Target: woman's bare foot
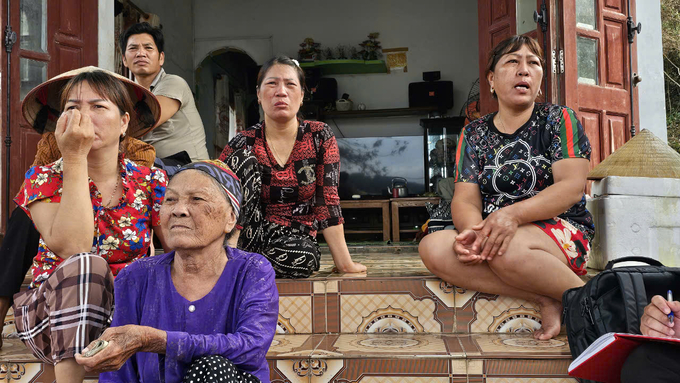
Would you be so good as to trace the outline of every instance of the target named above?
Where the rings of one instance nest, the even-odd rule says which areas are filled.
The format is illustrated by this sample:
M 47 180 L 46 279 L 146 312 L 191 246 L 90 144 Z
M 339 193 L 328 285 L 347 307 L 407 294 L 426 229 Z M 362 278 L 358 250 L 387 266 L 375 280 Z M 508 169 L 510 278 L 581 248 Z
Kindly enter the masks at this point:
M 534 338 L 540 340 L 549 340 L 560 333 L 561 326 L 562 304 L 558 301 L 544 296 L 538 303 L 539 303 L 542 320 L 542 327 L 538 330 L 534 332 Z
M 333 268 L 333 272 L 340 273 L 363 273 L 367 271 L 367 267 L 361 263 L 355 262 L 352 261 L 351 263 L 345 266 L 339 267 L 341 266 L 336 266 Z

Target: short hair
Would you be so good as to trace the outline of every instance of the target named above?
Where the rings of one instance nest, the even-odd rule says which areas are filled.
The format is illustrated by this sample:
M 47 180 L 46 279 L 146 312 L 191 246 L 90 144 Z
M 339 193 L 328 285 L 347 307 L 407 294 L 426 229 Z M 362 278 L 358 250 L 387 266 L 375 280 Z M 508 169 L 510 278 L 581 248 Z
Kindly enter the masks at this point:
M 505 39 L 496 45 L 489 55 L 485 74 L 487 74 L 494 71 L 495 67 L 502 56 L 520 50 L 523 46 L 527 46 L 531 52 L 535 54 L 539 59 L 542 69 L 545 69 L 545 63 L 542 49 L 537 41 L 531 37 L 524 35 L 514 35 Z
M 110 101 L 119 108 L 121 116 L 128 112 L 132 119 L 137 115 L 133 101 L 126 85 L 120 80 L 100 70 L 85 72 L 79 74 L 69 80 L 62 90 L 60 97 L 60 110 L 63 110 L 70 94 L 79 83 L 86 82 L 96 94 Z
M 262 65 L 257 76 L 257 85 L 258 89 L 259 89 L 267 73 L 272 66 L 277 65 L 286 65 L 292 67 L 295 71 L 298 77 L 301 87 L 302 91 L 306 91 L 306 85 L 305 76 L 304 72 L 297 62 L 289 57 L 281 55 L 278 55 L 269 60 Z
M 161 29 L 152 26 L 146 22 L 134 24 L 127 29 L 119 38 L 119 45 L 122 53 L 125 54 L 128 39 L 133 35 L 144 34 L 148 34 L 152 37 L 157 48 L 160 54 L 164 52 L 164 38 Z

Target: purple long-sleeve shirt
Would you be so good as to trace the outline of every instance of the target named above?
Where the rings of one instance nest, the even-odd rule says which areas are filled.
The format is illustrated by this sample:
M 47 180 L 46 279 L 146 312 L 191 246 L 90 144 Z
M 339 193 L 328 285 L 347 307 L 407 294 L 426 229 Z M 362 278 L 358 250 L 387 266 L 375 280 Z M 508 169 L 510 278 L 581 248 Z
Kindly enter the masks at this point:
M 208 355 L 220 355 L 232 361 L 237 367 L 254 375 L 264 383 L 270 382 L 268 366 L 265 357 L 274 335 L 278 316 L 278 293 L 275 281 L 275 274 L 269 262 L 260 255 L 226 247 L 228 260 L 224 270 L 212 291 L 202 298 L 192 302 L 187 300 L 176 291 L 171 278 L 171 269 L 175 254 L 174 252 L 137 261 L 122 270 L 115 279 L 115 307 L 112 327 L 133 324 L 153 327 L 167 332 L 166 355 L 142 352 L 136 353 L 117 371 L 100 374 L 100 382 L 139 382 L 143 383 L 158 382 L 179 383 L 193 360 Z

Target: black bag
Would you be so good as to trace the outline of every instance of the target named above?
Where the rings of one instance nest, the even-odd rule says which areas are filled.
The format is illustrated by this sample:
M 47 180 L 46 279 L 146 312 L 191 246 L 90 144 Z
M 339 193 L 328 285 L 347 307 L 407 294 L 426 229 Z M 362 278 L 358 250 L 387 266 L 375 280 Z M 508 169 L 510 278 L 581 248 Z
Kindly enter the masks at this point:
M 566 326 L 568 339 L 572 357 L 576 358 L 592 343 L 602 335 L 611 332 L 619 332 L 640 334 L 640 320 L 646 307 L 654 295 L 666 296 L 667 291 L 680 286 L 680 268 L 664 267 L 659 261 L 644 257 L 625 257 L 608 262 L 604 270 L 581 287 L 567 290 L 562 296 L 563 312 L 563 322 Z M 636 266 L 612 268 L 614 264 L 627 261 L 638 261 L 647 263 L 653 266 Z

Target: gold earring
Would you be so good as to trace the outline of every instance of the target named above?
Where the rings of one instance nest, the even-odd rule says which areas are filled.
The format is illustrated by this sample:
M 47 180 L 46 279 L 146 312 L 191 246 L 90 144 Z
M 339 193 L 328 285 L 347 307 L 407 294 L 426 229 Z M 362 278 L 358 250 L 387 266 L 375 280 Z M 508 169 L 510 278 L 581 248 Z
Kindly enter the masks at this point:
M 490 92 L 492 94 L 494 94 L 494 89 L 495 88 L 491 87 Z

